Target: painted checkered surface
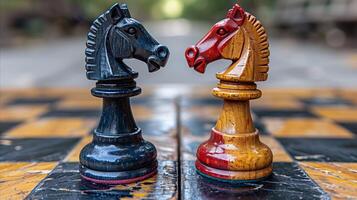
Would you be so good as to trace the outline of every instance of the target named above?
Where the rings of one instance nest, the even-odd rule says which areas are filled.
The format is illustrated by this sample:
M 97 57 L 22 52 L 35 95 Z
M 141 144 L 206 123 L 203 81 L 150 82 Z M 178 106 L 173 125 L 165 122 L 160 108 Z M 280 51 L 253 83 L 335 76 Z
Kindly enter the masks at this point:
M 181 92 L 174 88 L 144 88 L 144 94 L 132 100 L 135 119 L 144 132 L 144 137 L 155 144 L 158 150 L 159 175 L 142 182 L 112 187 L 91 184 L 81 181 L 78 172 L 78 156 L 81 148 L 91 140 L 91 133 L 95 127 L 100 114 L 101 104 L 100 99 L 93 98 L 86 89 L 45 89 L 1 90 L 0 98 L 0 199 L 179 199 L 353 199 L 357 198 L 357 91 L 324 89 L 313 90 L 297 89 L 263 89 L 263 98 L 252 102 L 253 117 L 256 126 L 260 131 L 262 141 L 270 146 L 274 154 L 274 172 L 272 176 L 261 182 L 239 185 L 228 185 L 208 180 L 197 175 L 194 168 L 195 154 L 198 145 L 208 138 L 210 130 L 214 125 L 223 103 L 211 96 L 209 88 L 186 88 Z

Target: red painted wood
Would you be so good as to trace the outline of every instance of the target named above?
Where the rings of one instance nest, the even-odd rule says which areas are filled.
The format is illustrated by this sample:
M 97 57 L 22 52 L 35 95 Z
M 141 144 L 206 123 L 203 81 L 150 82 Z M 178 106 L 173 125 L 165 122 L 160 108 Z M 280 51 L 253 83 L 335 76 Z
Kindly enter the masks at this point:
M 232 175 L 231 177 L 232 171 L 230 171 L 222 170 L 210 167 L 202 163 L 198 160 L 196 160 L 195 165 L 196 168 L 199 172 L 209 176 L 209 177 L 213 177 L 218 179 L 231 180 L 233 179 Z
M 197 158 L 198 160 L 206 165 L 211 166 L 209 167 L 225 170 L 229 170 L 228 168 L 228 164 L 230 159 L 230 155 L 226 154 L 225 149 L 226 147 L 224 141 L 223 134 L 213 129 L 212 130 L 210 139 L 204 143 L 202 143 L 199 147 L 197 151 Z
M 205 36 L 195 45 L 190 47 L 186 50 L 185 55 L 187 61 L 190 68 L 193 68 L 200 73 L 204 73 L 208 64 L 212 62 L 223 58 L 221 52 L 228 42 L 239 28 L 244 22 L 245 18 L 245 11 L 237 3 L 232 9 L 228 11 L 227 17 L 221 21 L 215 24 Z
M 156 170 L 152 172 L 143 176 L 130 179 L 120 180 L 100 180 L 91 178 L 81 175 L 82 178 L 88 181 L 93 182 L 98 184 L 113 185 L 127 184 L 141 181 L 149 178 L 157 174 L 157 170 Z

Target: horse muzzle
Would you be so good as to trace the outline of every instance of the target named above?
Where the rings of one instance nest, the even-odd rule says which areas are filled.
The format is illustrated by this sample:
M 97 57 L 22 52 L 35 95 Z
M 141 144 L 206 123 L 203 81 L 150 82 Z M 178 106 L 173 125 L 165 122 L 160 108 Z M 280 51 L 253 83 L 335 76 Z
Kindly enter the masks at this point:
M 168 48 L 165 46 L 159 45 L 155 50 L 153 54 L 153 55 L 150 56 L 147 61 L 149 72 L 153 72 L 158 71 L 161 67 L 165 67 L 165 66 L 167 63 L 169 56 L 170 53 Z
M 186 50 L 185 56 L 188 64 L 190 68 L 194 68 L 197 72 L 204 73 L 206 69 L 207 65 L 207 63 L 206 59 L 202 56 L 199 55 L 199 50 L 197 47 L 193 46 Z

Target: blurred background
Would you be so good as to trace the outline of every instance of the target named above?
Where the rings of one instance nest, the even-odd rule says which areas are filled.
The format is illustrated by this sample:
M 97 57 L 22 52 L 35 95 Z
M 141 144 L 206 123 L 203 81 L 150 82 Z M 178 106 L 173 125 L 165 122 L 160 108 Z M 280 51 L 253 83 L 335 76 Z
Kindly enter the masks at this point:
M 166 84 L 185 84 L 214 86 L 216 82 L 215 74 L 229 65 L 229 61 L 219 61 L 208 66 L 206 74 L 201 75 L 188 68 L 183 55 L 186 48 L 195 43 L 206 33 L 215 22 L 223 18 L 237 0 L 137 0 L 133 1 L 91 0 L 0 0 L 0 87 L 89 87 L 95 84 L 90 81 L 86 80 L 84 68 L 84 54 L 87 31 L 93 20 L 116 2 L 127 3 L 131 12 L 132 16 L 140 20 L 149 31 L 159 42 L 168 46 L 171 51 L 171 57 L 167 67 L 153 74 L 148 74 L 145 64 L 132 60 L 127 61 L 140 75 L 138 79 L 140 86 Z M 357 83 L 357 0 L 240 0 L 240 4 L 247 11 L 255 15 L 262 21 L 270 35 L 271 55 L 271 68 L 269 81 L 263 84 L 264 87 L 356 87 Z

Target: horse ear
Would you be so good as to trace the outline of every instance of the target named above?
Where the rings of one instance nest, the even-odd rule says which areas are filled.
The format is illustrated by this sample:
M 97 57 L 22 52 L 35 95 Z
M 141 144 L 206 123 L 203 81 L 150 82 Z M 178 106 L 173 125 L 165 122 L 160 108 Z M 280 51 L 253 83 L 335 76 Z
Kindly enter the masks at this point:
M 131 18 L 131 16 L 128 8 L 126 4 L 122 4 L 120 7 L 124 17 L 129 18 Z
M 241 7 L 237 4 L 235 4 L 233 8 L 229 10 L 228 15 L 227 13 L 227 18 L 229 18 L 236 22 L 238 25 L 242 25 L 244 21 L 245 16 L 245 12 L 242 7 Z
M 110 16 L 113 24 L 115 24 L 119 22 L 123 16 L 123 14 L 121 10 L 120 5 L 117 3 L 111 7 L 109 11 Z

